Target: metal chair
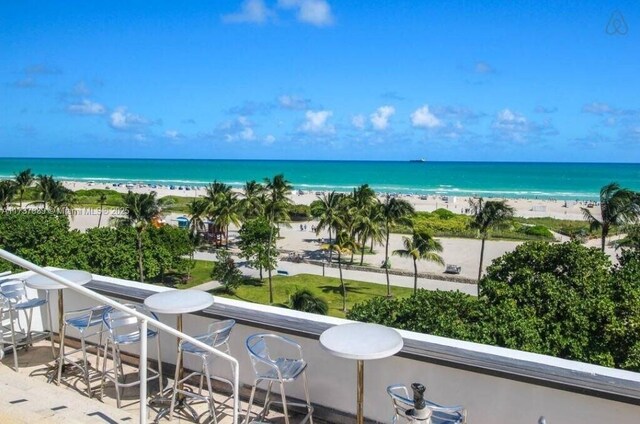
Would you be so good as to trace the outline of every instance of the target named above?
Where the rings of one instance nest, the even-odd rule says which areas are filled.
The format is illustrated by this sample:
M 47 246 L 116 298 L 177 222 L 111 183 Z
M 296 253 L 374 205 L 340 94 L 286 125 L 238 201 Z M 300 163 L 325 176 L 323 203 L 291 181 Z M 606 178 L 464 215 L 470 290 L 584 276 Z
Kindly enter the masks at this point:
M 104 350 L 100 397 L 102 399 L 104 392 L 105 379 L 108 379 L 114 383 L 116 391 L 117 407 L 121 408 L 121 402 L 120 387 L 130 387 L 141 384 L 140 379 L 129 383 L 124 382 L 125 377 L 122 364 L 120 348 L 124 346 L 136 344 L 141 341 L 141 331 L 139 322 L 137 318 L 119 310 L 111 309 L 104 314 L 104 322 L 108 331 L 108 335 Z M 157 350 L 158 370 L 150 369 L 151 375 L 147 377 L 147 382 L 158 378 L 160 394 L 162 391 L 162 380 L 163 382 L 160 342 L 158 335 L 158 331 L 148 328 L 147 333 L 147 339 L 156 338 Z M 124 305 L 157 320 L 157 316 L 153 313 L 147 310 L 144 306 L 137 304 L 129 304 Z M 111 344 L 113 369 L 107 370 L 107 363 L 109 347 Z M 146 366 L 148 364 L 139 364 L 139 367 Z M 121 376 L 123 381 L 120 381 Z
M 88 396 L 92 398 L 92 393 L 89 375 L 89 367 L 87 358 L 86 341 L 89 337 L 99 335 L 99 340 L 97 346 L 95 369 L 99 369 L 100 352 L 104 330 L 104 316 L 111 308 L 105 305 L 93 307 L 64 313 L 63 326 L 60 332 L 60 343 L 58 363 L 58 367 L 57 384 L 60 385 L 62 372 L 65 362 L 76 367 L 83 372 L 85 383 L 87 386 Z M 77 349 L 65 353 L 65 339 L 68 327 L 75 329 L 80 335 L 81 348 Z M 72 360 L 67 357 L 78 352 L 82 352 L 83 358 L 82 364 Z M 88 334 L 88 330 L 98 326 L 101 328 Z
M 178 352 L 169 418 L 172 419 L 176 405 L 176 401 L 179 395 L 184 395 L 196 398 L 207 403 L 211 415 L 215 423 L 217 423 L 217 418 L 215 412 L 215 405 L 211 383 L 211 379 L 218 380 L 228 384 L 233 388 L 233 381 L 213 375 L 210 368 L 211 366 L 210 362 L 213 358 L 210 353 L 199 348 L 189 342 L 181 340 L 178 347 Z M 213 323 L 209 325 L 207 333 L 194 338 L 225 353 L 230 354 L 230 350 L 228 342 L 232 330 L 236 320 L 229 319 Z M 195 356 L 201 360 L 201 367 L 200 371 L 194 371 L 185 377 L 180 377 L 181 371 L 182 357 L 186 354 Z M 183 389 L 182 384 L 195 376 L 200 376 L 200 384 L 198 394 Z M 207 381 L 208 396 L 202 396 L 203 380 Z
M 426 421 L 417 420 L 408 412 L 414 408 L 414 401 L 405 385 L 392 385 L 387 387 L 387 393 L 391 398 L 394 410 L 394 415 L 392 421 L 393 424 L 397 424 L 400 417 L 405 419 L 407 423 L 420 423 L 420 422 L 432 424 L 466 424 L 467 417 L 467 413 L 465 408 L 461 406 L 445 407 L 426 400 L 427 407 L 431 412 L 431 417 Z
M 285 423 L 289 424 L 288 405 L 306 408 L 307 413 L 300 423 L 308 422 L 312 424 L 313 407 L 311 405 L 306 374 L 307 365 L 302 356 L 302 347 L 292 340 L 275 334 L 256 334 L 249 337 L 246 341 L 246 346 L 256 378 L 255 378 L 250 397 L 245 423 L 249 423 L 254 398 L 257 387 L 263 381 L 268 382 L 264 408 L 258 416 L 261 421 L 265 418 L 272 404 L 282 404 Z M 285 393 L 284 384 L 295 381 L 300 375 L 303 379 L 306 404 L 300 403 L 287 403 Z M 270 401 L 271 390 L 274 382 L 278 382 L 280 386 L 281 402 Z M 294 351 L 295 358 L 280 357 L 272 358 L 270 350 L 278 352 L 286 350 Z
M 9 320 L 7 327 L 11 334 L 11 342 L 14 354 L 14 368 L 18 372 L 18 362 L 16 348 L 21 347 L 28 348 L 32 343 L 32 333 L 31 328 L 34 309 L 42 306 L 46 306 L 49 325 L 48 336 L 51 341 L 51 346 L 53 358 L 56 357 L 53 341 L 53 333 L 51 329 L 51 315 L 48 291 L 45 298 L 28 298 L 25 283 L 21 280 L 9 280 L 4 280 L 0 282 L 0 297 L 3 301 L 0 305 L 0 314 L 3 318 L 3 331 L 4 329 L 4 314 L 8 312 Z M 26 329 L 21 325 L 19 313 L 21 310 L 24 314 L 26 322 Z M 16 323 L 20 331 L 16 333 Z M 18 333 L 21 337 L 19 338 L 15 337 Z

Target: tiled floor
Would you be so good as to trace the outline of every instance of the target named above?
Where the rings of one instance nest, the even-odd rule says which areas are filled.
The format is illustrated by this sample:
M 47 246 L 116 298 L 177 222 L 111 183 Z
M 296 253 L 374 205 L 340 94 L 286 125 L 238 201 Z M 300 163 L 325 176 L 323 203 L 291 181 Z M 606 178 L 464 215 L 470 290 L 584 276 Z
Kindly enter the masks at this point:
M 27 351 L 22 350 L 18 351 L 20 373 L 13 371 L 13 357 L 10 353 L 0 362 L 0 384 L 3 394 L 0 398 L 0 423 L 11 423 L 58 422 L 67 424 L 72 423 L 127 423 L 138 422 L 139 406 L 139 390 L 137 386 L 124 389 L 122 395 L 122 409 L 116 409 L 115 386 L 110 382 L 106 383 L 102 403 L 99 399 L 101 374 L 95 369 L 95 355 L 90 355 L 91 368 L 90 377 L 94 395 L 91 400 L 87 395 L 87 390 L 82 373 L 72 367 L 64 373 L 60 387 L 47 381 L 52 377 L 52 372 L 48 367 L 53 363 L 50 344 L 44 341 L 38 343 Z M 216 394 L 217 423 L 228 424 L 232 423 L 233 399 L 221 394 Z M 193 405 L 199 415 L 198 421 L 181 413 L 173 419 L 172 423 L 202 422 L 213 422 L 209 414 L 205 403 L 200 402 Z M 153 422 L 162 406 L 149 402 L 149 422 Z M 128 382 L 137 379 L 137 369 L 126 365 L 124 369 Z M 268 416 L 268 422 L 284 423 L 283 415 L 272 411 Z M 150 382 L 148 389 L 151 398 L 157 396 L 158 388 L 157 382 Z M 242 401 L 239 422 L 243 422 L 247 404 Z M 166 389 L 172 387 L 173 380 L 165 376 L 163 384 Z M 292 416 L 291 424 L 300 422 L 300 416 Z M 167 416 L 158 422 L 169 422 Z M 257 413 L 258 409 L 254 404 L 253 413 Z M 197 392 L 198 387 L 191 388 Z

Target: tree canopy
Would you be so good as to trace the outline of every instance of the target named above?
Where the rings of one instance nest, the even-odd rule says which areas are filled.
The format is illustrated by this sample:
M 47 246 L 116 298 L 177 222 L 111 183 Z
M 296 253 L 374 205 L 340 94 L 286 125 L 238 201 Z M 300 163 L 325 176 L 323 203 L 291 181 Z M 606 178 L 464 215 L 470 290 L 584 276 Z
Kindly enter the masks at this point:
M 633 250 L 623 252 L 618 265 L 612 266 L 607 256 L 598 249 L 585 247 L 575 242 L 556 244 L 541 242 L 528 242 L 494 261 L 481 281 L 482 289 L 480 298 L 456 292 L 418 290 L 416 295 L 403 299 L 376 299 L 356 306 L 346 315 L 350 319 L 380 323 L 398 328 L 489 344 L 636 371 L 640 369 L 640 252 Z

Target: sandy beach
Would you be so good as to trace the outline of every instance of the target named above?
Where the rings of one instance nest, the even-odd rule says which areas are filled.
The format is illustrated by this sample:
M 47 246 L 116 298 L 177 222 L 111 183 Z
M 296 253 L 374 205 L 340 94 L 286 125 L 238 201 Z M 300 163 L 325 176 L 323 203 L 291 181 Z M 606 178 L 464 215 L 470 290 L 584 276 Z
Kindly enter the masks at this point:
M 327 232 L 316 235 L 310 228 L 317 223 L 313 220 L 305 222 L 295 222 L 290 228 L 282 227 L 281 232 L 282 239 L 277 244 L 284 256 L 290 252 L 309 258 L 321 255 L 321 239 L 329 237 Z M 583 219 L 580 207 L 586 204 L 570 203 L 565 208 L 565 201 L 529 199 L 506 199 L 515 210 L 515 215 L 523 217 L 552 217 L 560 219 Z M 455 238 L 440 238 L 443 248 L 442 256 L 446 264 L 454 264 L 462 267 L 461 276 L 476 279 L 479 265 L 480 240 Z M 171 195 L 189 197 L 204 196 L 204 188 L 185 190 L 171 189 L 167 187 L 152 187 L 136 185 L 130 187 L 82 182 L 65 182 L 65 186 L 73 190 L 98 188 L 102 189 L 107 188 L 124 194 L 128 191 L 141 192 L 157 191 L 159 197 Z M 467 198 L 457 198 L 449 196 L 445 201 L 442 196 L 419 196 L 403 195 L 402 197 L 414 205 L 417 211 L 432 211 L 438 208 L 445 208 L 461 214 L 468 205 Z M 512 250 L 523 242 L 490 240 L 486 242 L 484 267 L 490 264 L 492 260 Z M 82 230 L 97 226 L 98 214 L 78 213 L 71 222 L 72 228 Z M 308 205 L 319 197 L 315 192 L 296 192 L 291 195 L 294 203 Z M 384 246 L 377 246 L 373 255 L 365 255 L 364 262 L 371 266 L 378 266 L 384 261 Z M 413 271 L 413 264 L 410 259 L 391 256 L 392 269 Z M 443 273 L 444 268 L 436 264 L 425 262 L 418 262 L 419 272 Z M 389 252 L 402 248 L 402 234 L 391 234 Z M 165 216 L 165 220 L 170 224 L 177 225 L 176 219 L 180 214 L 172 213 Z M 307 265 L 301 269 L 311 273 L 319 273 L 318 266 Z M 237 228 L 231 227 L 230 236 L 232 240 L 237 236 Z M 587 245 L 598 246 L 598 240 L 591 240 Z M 610 256 L 615 257 L 614 249 L 607 249 Z M 567 239 L 558 235 L 559 242 Z M 371 280 L 378 282 L 376 277 L 372 276 Z
M 542 199 L 506 199 L 510 205 L 514 207 L 516 216 L 527 217 L 551 217 L 560 219 L 581 220 L 583 216 L 580 207 L 586 207 L 590 202 L 582 202 Z M 181 190 L 177 188 L 172 190 L 167 186 L 157 186 L 153 188 L 147 185 L 134 184 L 129 187 L 123 184 L 114 186 L 110 184 L 73 181 L 65 181 L 64 185 L 71 190 L 94 189 L 108 189 L 123 193 L 130 191 L 141 193 L 155 191 L 159 197 L 170 196 L 193 197 L 204 196 L 205 188 L 196 186 Z M 417 211 L 431 211 L 441 208 L 449 209 L 454 212 L 461 213 L 468 207 L 468 197 L 444 196 L 438 196 L 398 195 L 412 204 Z M 315 200 L 323 192 L 301 191 L 293 191 L 291 198 L 294 203 L 308 205 Z M 384 196 L 379 194 L 381 201 Z M 593 208 L 596 213 L 598 208 Z M 503 198 L 492 198 L 499 200 Z

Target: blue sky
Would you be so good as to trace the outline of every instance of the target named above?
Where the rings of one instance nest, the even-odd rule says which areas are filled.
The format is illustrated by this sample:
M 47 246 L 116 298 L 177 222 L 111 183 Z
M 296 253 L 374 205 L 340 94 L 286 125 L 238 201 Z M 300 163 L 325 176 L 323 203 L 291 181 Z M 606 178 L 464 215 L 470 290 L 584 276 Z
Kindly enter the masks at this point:
M 398 160 L 426 157 L 431 160 L 640 162 L 640 1 L 502 1 L 211 0 L 175 1 L 41 1 L 2 1 L 0 9 L 0 156 L 79 157 Z

